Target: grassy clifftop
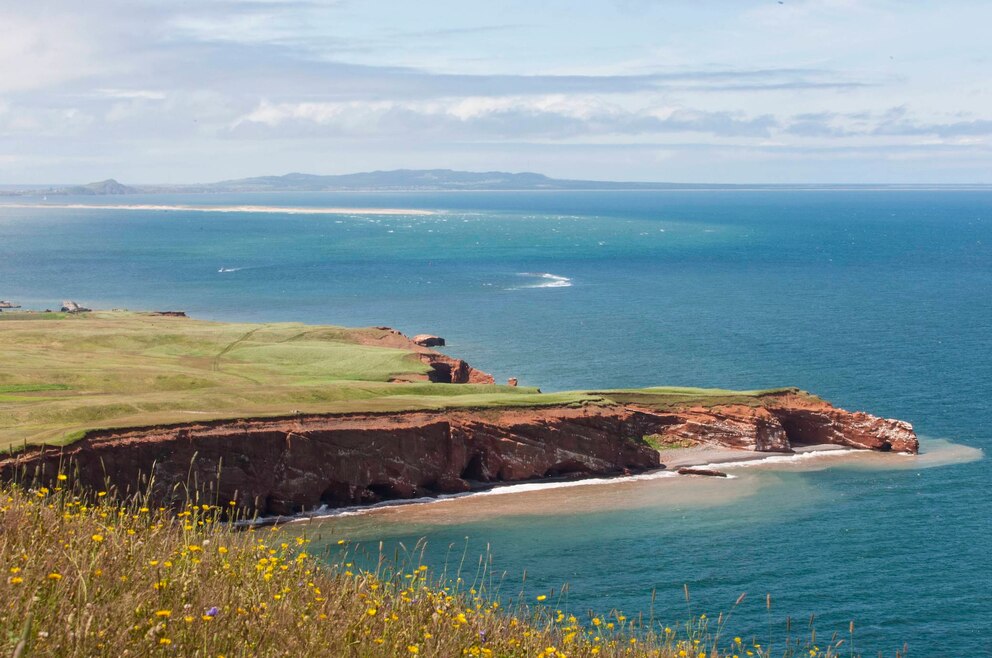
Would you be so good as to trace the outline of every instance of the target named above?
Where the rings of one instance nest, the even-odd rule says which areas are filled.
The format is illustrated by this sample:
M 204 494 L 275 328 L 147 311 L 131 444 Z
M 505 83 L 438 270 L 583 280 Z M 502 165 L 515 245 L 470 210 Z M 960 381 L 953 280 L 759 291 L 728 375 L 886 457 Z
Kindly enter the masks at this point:
M 264 324 L 221 323 L 127 312 L 97 312 L 77 315 L 14 313 L 0 313 L 0 450 L 30 444 L 64 444 L 79 438 L 86 430 L 231 418 L 287 415 L 295 412 L 314 413 L 380 412 L 468 407 L 473 408 L 567 404 L 633 403 L 660 408 L 689 404 L 757 403 L 765 391 L 733 391 L 680 388 L 657 388 L 615 391 L 580 391 L 544 394 L 527 387 L 394 381 L 421 378 L 429 369 L 412 351 L 372 345 L 383 330 L 304 325 L 292 323 Z

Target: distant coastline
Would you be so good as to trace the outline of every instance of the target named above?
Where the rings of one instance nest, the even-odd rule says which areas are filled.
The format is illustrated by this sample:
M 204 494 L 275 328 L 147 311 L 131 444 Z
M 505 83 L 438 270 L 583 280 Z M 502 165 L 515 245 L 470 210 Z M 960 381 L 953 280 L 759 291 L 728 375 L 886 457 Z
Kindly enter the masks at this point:
M 208 183 L 127 185 L 111 179 L 85 184 L 0 186 L 0 196 L 117 196 L 172 193 L 191 194 L 267 192 L 359 192 L 468 191 L 485 192 L 508 191 L 717 191 L 782 190 L 989 190 L 992 186 L 985 184 L 826 184 L 809 183 L 789 184 L 746 183 L 742 184 L 615 181 L 559 179 L 532 172 L 474 172 L 445 169 L 413 170 L 395 170 L 333 175 L 295 173 L 273 176 L 261 176 Z

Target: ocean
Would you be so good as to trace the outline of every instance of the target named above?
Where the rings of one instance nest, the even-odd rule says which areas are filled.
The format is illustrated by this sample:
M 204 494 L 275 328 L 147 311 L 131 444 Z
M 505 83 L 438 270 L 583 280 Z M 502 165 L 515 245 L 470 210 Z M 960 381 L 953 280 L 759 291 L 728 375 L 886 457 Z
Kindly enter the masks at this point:
M 906 643 L 915 656 L 992 655 L 989 615 L 992 608 L 992 356 L 992 191 L 890 190 L 753 191 L 168 195 L 0 201 L 0 296 L 32 308 L 57 308 L 63 298 L 96 308 L 185 310 L 196 318 L 392 326 L 409 334 L 434 332 L 448 339 L 447 351 L 502 379 L 513 377 L 546 390 L 673 385 L 750 389 L 794 385 L 816 393 L 838 405 L 911 421 L 922 438 L 923 457 L 835 455 L 737 468 L 726 482 L 663 477 L 476 497 L 332 519 L 301 527 L 332 547 L 338 538 L 386 552 L 426 540 L 424 559 L 435 566 L 488 553 L 506 596 L 535 594 L 568 585 L 561 604 L 576 612 L 621 610 L 673 623 L 691 614 L 728 612 L 742 591 L 748 595 L 732 615 L 731 632 L 782 642 L 787 616 L 801 629 L 812 613 L 821 638 L 855 623 L 855 648 L 891 656 Z M 256 206 L 243 212 L 22 206 L 89 204 Z M 259 208 L 373 207 L 433 211 L 429 214 L 296 214 Z

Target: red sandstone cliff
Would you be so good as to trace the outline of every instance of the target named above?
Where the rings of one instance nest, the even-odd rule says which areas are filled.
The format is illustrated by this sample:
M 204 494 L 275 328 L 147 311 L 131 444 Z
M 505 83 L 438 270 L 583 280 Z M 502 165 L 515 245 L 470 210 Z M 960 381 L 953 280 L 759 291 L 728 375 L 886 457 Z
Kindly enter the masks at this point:
M 837 408 L 821 400 L 794 391 L 762 396 L 760 406 L 728 405 L 709 407 L 689 407 L 675 412 L 676 422 L 658 433 L 665 439 L 719 444 L 728 447 L 759 451 L 791 451 L 793 447 L 802 445 L 833 444 L 862 449 L 917 453 L 918 441 L 911 425 L 903 421 L 876 417 L 862 412 L 851 412 Z
M 154 469 L 156 495 L 166 501 L 177 483 L 189 483 L 213 501 L 235 500 L 264 514 L 286 514 L 323 506 L 341 506 L 467 490 L 475 484 L 518 481 L 561 475 L 600 475 L 642 471 L 663 467 L 660 457 L 644 440 L 645 435 L 759 451 L 790 451 L 794 445 L 828 443 L 886 451 L 916 452 L 919 446 L 910 424 L 842 410 L 808 396 L 787 393 L 762 397 L 760 406 L 730 405 L 707 408 L 693 407 L 662 411 L 620 405 L 346 415 L 319 415 L 284 418 L 222 421 L 95 432 L 64 450 L 37 451 L 0 461 L 0 477 L 11 478 L 18 470 L 51 478 L 62 463 L 71 462 L 85 485 L 103 488 L 107 480 L 122 491 L 144 488 L 140 479 Z

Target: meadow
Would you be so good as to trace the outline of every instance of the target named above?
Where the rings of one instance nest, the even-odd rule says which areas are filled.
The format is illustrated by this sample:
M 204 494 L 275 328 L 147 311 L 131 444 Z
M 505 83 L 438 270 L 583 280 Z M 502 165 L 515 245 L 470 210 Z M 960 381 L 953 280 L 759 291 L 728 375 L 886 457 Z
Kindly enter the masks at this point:
M 758 403 L 761 395 L 770 391 L 739 391 L 666 387 L 644 389 L 542 393 L 535 387 L 420 382 L 429 370 L 412 352 L 373 344 L 388 332 L 374 328 L 349 328 L 288 323 L 257 324 L 223 323 L 121 311 L 78 314 L 3 312 L 0 318 L 0 449 L 13 450 L 36 444 L 63 445 L 79 439 L 89 430 L 113 427 L 134 427 L 215 419 L 276 416 L 304 413 L 387 412 L 452 408 L 632 403 L 661 408 L 687 404 Z

